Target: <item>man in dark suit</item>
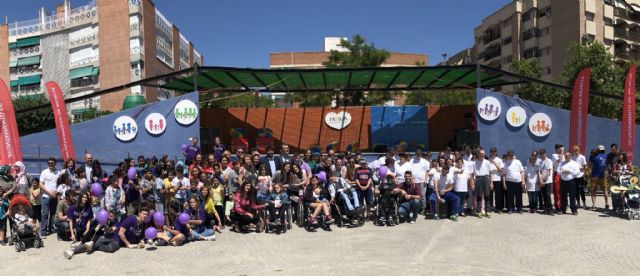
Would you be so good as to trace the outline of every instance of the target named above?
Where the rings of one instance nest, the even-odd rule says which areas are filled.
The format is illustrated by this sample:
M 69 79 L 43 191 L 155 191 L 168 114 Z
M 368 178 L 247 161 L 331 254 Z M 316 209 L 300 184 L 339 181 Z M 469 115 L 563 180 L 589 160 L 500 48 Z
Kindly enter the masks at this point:
M 279 156 L 274 156 L 274 152 L 273 148 L 269 147 L 267 149 L 267 154 L 265 157 L 261 158 L 261 164 L 265 166 L 269 175 L 272 176 L 279 170 L 281 170 L 283 162 L 281 157 Z

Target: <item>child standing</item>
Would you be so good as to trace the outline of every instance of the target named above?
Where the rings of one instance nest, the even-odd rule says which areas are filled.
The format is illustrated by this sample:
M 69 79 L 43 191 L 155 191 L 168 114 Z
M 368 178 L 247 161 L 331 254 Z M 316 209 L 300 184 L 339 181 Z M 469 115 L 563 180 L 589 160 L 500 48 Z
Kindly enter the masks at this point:
M 211 189 L 211 194 L 216 212 L 220 217 L 221 221 L 219 222 L 220 228 L 224 229 L 225 222 L 224 217 L 225 219 L 224 212 L 225 210 L 223 205 L 224 193 L 223 185 L 220 183 L 219 179 L 214 177 L 212 180 L 213 185 Z
M 539 166 L 535 163 L 537 163 L 537 152 L 534 151 L 529 159 L 525 168 L 526 188 L 529 201 L 529 213 L 536 213 L 538 204 L 538 197 L 539 185 L 538 185 L 540 177 L 539 175 L 540 171 Z
M 4 246 L 6 243 L 5 235 L 6 231 L 6 222 L 7 224 L 6 216 L 9 206 L 9 200 L 6 198 L 4 198 L 4 191 L 1 186 L 0 189 L 0 245 Z
M 41 220 L 41 192 L 39 184 L 39 179 L 36 178 L 32 180 L 31 185 L 29 192 L 29 199 L 30 203 L 32 206 L 33 213 L 34 215 L 33 219 L 38 222 Z

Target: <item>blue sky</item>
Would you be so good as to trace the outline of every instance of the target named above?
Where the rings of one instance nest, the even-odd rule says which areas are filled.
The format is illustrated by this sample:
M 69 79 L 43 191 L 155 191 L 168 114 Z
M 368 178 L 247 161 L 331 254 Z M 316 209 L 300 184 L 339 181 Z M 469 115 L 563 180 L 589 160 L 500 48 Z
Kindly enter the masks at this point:
M 392 51 L 428 54 L 430 66 L 442 61 L 441 53 L 446 52 L 451 55 L 473 44 L 473 28 L 479 25 L 482 19 L 512 0 L 326 0 L 322 1 L 290 0 L 155 0 L 156 7 L 185 34 L 205 57 L 205 65 L 266 68 L 269 64 L 269 52 L 306 51 L 323 50 L 323 37 L 328 36 L 351 36 L 359 33 L 377 46 Z M 8 16 L 10 22 L 27 20 L 37 18 L 39 6 L 45 6 L 49 11 L 63 0 L 12 0 L 10 4 L 4 4 L 0 14 Z M 72 7 L 86 4 L 87 0 L 72 0 Z

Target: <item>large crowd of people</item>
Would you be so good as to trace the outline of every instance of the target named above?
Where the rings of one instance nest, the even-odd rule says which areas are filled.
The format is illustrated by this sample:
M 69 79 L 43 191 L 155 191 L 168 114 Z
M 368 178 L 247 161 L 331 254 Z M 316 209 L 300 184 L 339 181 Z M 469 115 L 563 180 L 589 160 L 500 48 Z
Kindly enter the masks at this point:
M 345 213 L 347 220 L 362 218 L 390 225 L 397 223 L 413 223 L 421 216 L 430 219 L 448 218 L 455 221 L 459 217 L 472 216 L 490 218 L 492 213 L 524 213 L 523 193 L 527 194 L 529 212 L 548 215 L 567 214 L 577 215 L 580 208 L 596 210 L 596 189 L 600 188 L 604 194 L 604 209 L 609 210 L 607 185 L 631 169 L 625 154 L 618 151 L 614 143 L 606 154 L 604 146 L 597 146 L 587 159 L 575 145 L 570 151 L 557 144 L 552 155 L 548 155 L 545 149 L 533 150 L 523 164 L 510 149 L 500 156 L 496 148 L 489 149 L 465 147 L 460 151 L 447 150 L 431 154 L 418 149 L 412 154 L 390 150 L 369 163 L 360 152 L 336 153 L 333 149 L 325 153 L 306 151 L 291 153 L 288 145 L 281 145 L 279 155 L 270 147 L 263 156 L 257 149 L 231 151 L 216 138 L 210 155 L 203 154 L 196 140 L 184 150 L 184 161 L 170 160 L 167 156 L 126 159 L 108 174 L 89 152 L 80 165 L 73 159 L 65 160 L 59 168 L 56 158 L 49 158 L 47 167 L 37 178 L 27 175 L 23 162 L 16 162 L 11 171 L 15 183 L 11 189 L 4 191 L 0 188 L 0 244 L 6 245 L 7 217 L 14 216 L 27 223 L 43 237 L 54 234 L 58 239 L 73 242 L 63 253 L 69 259 L 75 254 L 94 251 L 114 252 L 120 248 L 143 248 L 149 244 L 178 246 L 195 241 L 212 241 L 225 229 L 243 233 L 265 231 L 266 226 L 289 226 L 293 217 L 286 214 L 293 211 L 307 225 L 331 225 Z M 27 197 L 33 210 L 31 218 L 24 212 L 8 214 L 9 200 L 18 194 Z M 585 192 L 587 182 L 592 201 L 587 205 Z M 397 203 L 395 212 L 387 207 Z

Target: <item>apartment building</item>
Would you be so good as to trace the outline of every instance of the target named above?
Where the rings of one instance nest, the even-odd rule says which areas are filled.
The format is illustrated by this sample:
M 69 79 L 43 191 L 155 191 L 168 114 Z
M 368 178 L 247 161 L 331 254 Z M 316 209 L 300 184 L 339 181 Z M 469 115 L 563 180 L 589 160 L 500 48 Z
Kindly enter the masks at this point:
M 573 42 L 597 41 L 604 44 L 619 61 L 640 60 L 638 49 L 640 45 L 640 0 L 564 0 L 560 1 L 542 0 L 515 0 L 483 19 L 482 23 L 474 30 L 475 48 L 478 63 L 509 70 L 512 61 L 533 58 L 538 59 L 542 69 L 542 79 L 558 81 L 568 56 L 567 49 Z
M 60 86 L 66 99 L 86 95 L 98 90 L 114 87 L 149 77 L 191 67 L 194 63 L 203 64 L 203 57 L 177 27 L 157 10 L 151 0 L 98 0 L 90 1 L 82 6 L 72 7 L 70 0 L 66 0 L 51 12 L 41 8 L 37 19 L 0 25 L 0 76 L 10 84 L 12 96 L 17 97 L 46 94 L 44 84 L 49 81 L 56 81 Z M 91 107 L 101 110 L 120 111 L 127 96 L 143 97 L 147 103 L 172 97 L 171 92 L 151 87 L 142 87 L 138 86 L 116 92 L 69 104 L 67 108 L 71 115 L 78 116 Z

